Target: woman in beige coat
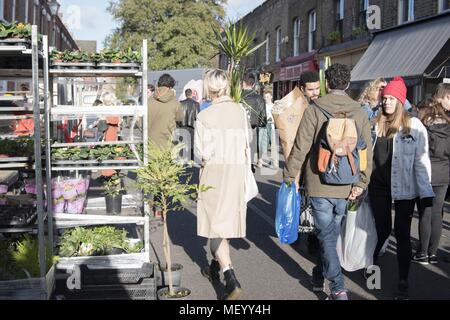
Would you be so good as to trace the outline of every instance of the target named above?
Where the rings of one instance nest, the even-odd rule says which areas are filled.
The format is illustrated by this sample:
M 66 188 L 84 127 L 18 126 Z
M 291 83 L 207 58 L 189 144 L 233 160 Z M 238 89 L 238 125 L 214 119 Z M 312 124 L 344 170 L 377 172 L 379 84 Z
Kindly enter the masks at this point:
M 211 281 L 220 280 L 219 271 L 222 270 L 225 280 L 225 296 L 227 300 L 237 299 L 242 293 L 241 287 L 235 276 L 231 261 L 228 238 L 242 238 L 246 236 L 246 205 L 244 187 L 246 168 L 246 140 L 245 121 L 248 121 L 243 107 L 233 102 L 229 95 L 229 80 L 225 71 L 216 69 L 206 72 L 204 79 L 204 97 L 212 101 L 212 105 L 198 114 L 195 131 L 195 147 L 197 160 L 201 161 L 200 184 L 212 188 L 199 194 L 197 206 L 197 231 L 199 236 L 210 239 L 210 246 L 213 257 L 211 265 L 202 270 L 202 274 Z

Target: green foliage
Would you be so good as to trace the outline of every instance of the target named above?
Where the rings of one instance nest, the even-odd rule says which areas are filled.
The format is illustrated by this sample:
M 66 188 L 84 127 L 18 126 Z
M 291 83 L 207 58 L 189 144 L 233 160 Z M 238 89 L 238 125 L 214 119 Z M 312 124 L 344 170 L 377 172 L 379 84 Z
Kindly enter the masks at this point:
M 90 154 L 89 149 L 86 147 L 65 147 L 63 148 L 56 148 L 52 150 L 52 160 L 68 160 L 72 161 L 85 160 L 89 158 Z
M 15 250 L 11 250 L 11 257 L 14 262 L 14 266 L 16 271 L 16 278 L 24 277 L 24 270 L 28 271 L 32 277 L 40 277 L 39 262 L 39 247 L 38 240 L 27 235 L 25 235 L 22 240 L 17 241 L 15 244 Z M 56 261 L 54 257 L 52 257 L 51 252 L 51 244 L 47 243 L 46 250 L 46 270 L 48 271 L 51 267 Z
M 219 50 L 227 56 L 229 61 L 228 68 L 228 72 L 231 83 L 231 96 L 235 102 L 239 103 L 242 102 L 242 91 L 241 82 L 245 71 L 240 66 L 241 59 L 249 56 L 261 47 L 266 41 L 252 47 L 253 42 L 256 33 L 250 34 L 245 26 L 239 25 L 230 21 L 229 21 L 222 33 L 214 29 L 216 45 Z
M 20 22 L 14 21 L 15 22 L 7 23 L 0 23 L 0 39 L 11 38 L 23 38 L 27 39 L 31 38 L 32 32 L 32 28 L 31 24 L 25 24 Z
M 140 47 L 143 39 L 148 39 L 149 69 L 156 70 L 204 67 L 212 67 L 211 59 L 218 53 L 216 47 L 207 41 L 215 37 L 212 28 L 219 29 L 224 15 L 224 0 L 202 1 L 187 0 L 183 1 L 175 0 L 111 0 L 108 10 L 119 24 L 118 28 L 107 38 L 105 46 L 117 49 L 121 49 L 130 47 L 135 48 Z
M 11 254 L 13 250 L 13 245 L 11 241 L 5 240 L 1 240 L 3 241 L 0 241 L 0 281 L 7 280 L 11 280 L 15 279 L 15 270 L 14 261 L 12 258 Z
M 359 201 L 354 201 L 350 200 L 352 201 L 348 201 L 347 208 L 348 211 L 357 211 L 359 207 L 360 204 Z
M 329 33 L 327 37 L 327 40 L 331 43 L 338 43 L 341 39 L 341 35 L 340 31 L 334 31 L 330 33 Z
M 159 195 L 154 199 L 152 204 L 162 207 L 165 212 L 183 210 L 182 204 L 186 204 L 189 198 L 196 199 L 198 190 L 207 190 L 202 187 L 201 189 L 196 185 L 191 185 L 190 182 L 192 174 L 187 174 L 186 167 L 183 163 L 176 161 L 176 156 L 183 148 L 182 144 L 165 148 L 161 148 L 150 141 L 148 148 L 148 152 L 151 156 L 147 165 L 142 167 L 137 170 L 138 177 L 137 182 L 138 187 L 143 190 L 144 194 Z
M 154 198 L 151 204 L 162 207 L 162 212 L 164 225 L 163 240 L 163 246 L 166 263 L 166 267 L 169 273 L 169 290 L 171 295 L 174 294 L 171 277 L 171 268 L 167 268 L 167 266 L 171 266 L 170 241 L 166 219 L 167 212 L 182 210 L 183 206 L 186 205 L 189 198 L 196 199 L 199 192 L 205 192 L 212 187 L 190 185 L 191 174 L 186 173 L 186 166 L 182 163 L 176 160 L 176 157 L 183 148 L 184 144 L 173 145 L 169 142 L 167 147 L 160 147 L 150 141 L 148 147 L 148 154 L 151 155 L 147 165 L 142 167 L 137 170 L 137 184 L 139 188 L 143 190 L 144 195 L 153 195 Z
M 34 155 L 34 139 L 30 137 L 18 137 L 20 138 L 8 139 L 0 139 L 0 154 L 4 154 L 8 155 L 12 157 L 30 157 Z
M 120 195 L 121 191 L 123 191 L 124 190 L 122 186 L 122 181 L 119 175 L 116 174 L 110 177 L 106 177 L 103 186 L 106 190 L 104 192 L 105 196 L 109 196 L 114 197 Z
M 357 28 L 353 28 L 352 33 L 353 38 L 357 38 L 359 36 L 367 33 L 367 29 L 364 27 L 355 27 Z
M 143 247 L 142 242 L 135 245 L 131 245 L 127 237 L 127 231 L 123 230 L 120 230 L 110 226 L 105 226 L 103 227 L 88 228 L 78 227 L 65 231 L 61 238 L 59 244 L 59 254 L 63 257 L 102 255 L 107 255 L 114 248 L 122 249 L 127 253 L 140 253 Z

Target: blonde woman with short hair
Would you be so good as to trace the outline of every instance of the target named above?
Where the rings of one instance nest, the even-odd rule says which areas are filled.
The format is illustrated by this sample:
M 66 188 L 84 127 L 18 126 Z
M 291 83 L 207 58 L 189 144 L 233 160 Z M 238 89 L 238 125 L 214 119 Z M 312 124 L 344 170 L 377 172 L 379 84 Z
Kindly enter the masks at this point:
M 198 114 L 195 129 L 195 158 L 201 161 L 200 184 L 211 187 L 207 192 L 200 192 L 197 204 L 197 231 L 198 235 L 209 239 L 211 252 L 213 257 L 211 264 L 202 270 L 202 274 L 211 281 L 220 281 L 219 271 L 222 270 L 225 280 L 225 299 L 230 300 L 236 299 L 241 295 L 242 290 L 234 272 L 230 256 L 229 239 L 234 238 L 244 238 L 246 234 L 246 205 L 244 188 L 246 168 L 246 138 L 245 123 L 248 119 L 242 106 L 234 102 L 229 95 L 230 91 L 229 80 L 226 72 L 218 69 L 207 71 L 204 77 L 204 98 L 212 101 L 212 105 Z

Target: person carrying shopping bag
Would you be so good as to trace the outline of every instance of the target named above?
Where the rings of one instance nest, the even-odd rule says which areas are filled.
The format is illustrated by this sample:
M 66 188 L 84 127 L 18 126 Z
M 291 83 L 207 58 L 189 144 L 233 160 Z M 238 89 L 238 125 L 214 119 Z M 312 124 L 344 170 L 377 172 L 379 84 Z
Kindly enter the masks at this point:
M 398 291 L 395 296 L 396 299 L 408 299 L 408 277 L 412 253 L 410 237 L 411 222 L 417 197 L 421 199 L 421 203 L 426 207 L 431 206 L 434 194 L 431 184 L 431 167 L 428 152 L 428 141 L 426 129 L 419 119 L 409 116 L 404 107 L 407 91 L 404 81 L 401 77 L 396 77 L 383 89 L 382 109 L 375 119 L 375 138 L 373 154 L 373 169 L 369 186 L 369 195 L 374 215 L 378 239 L 374 254 L 374 264 L 378 264 L 377 260 L 379 252 L 391 232 L 392 226 L 391 205 L 394 200 L 395 215 L 394 228 L 397 244 L 398 280 Z

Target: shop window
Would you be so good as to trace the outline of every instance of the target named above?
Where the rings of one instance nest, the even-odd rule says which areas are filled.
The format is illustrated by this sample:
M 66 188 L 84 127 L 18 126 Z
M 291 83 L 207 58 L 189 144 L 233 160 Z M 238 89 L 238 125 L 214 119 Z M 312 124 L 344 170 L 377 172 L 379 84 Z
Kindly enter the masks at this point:
M 293 56 L 298 56 L 300 53 L 300 36 L 301 20 L 298 18 L 294 20 L 294 35 L 293 40 L 294 38 L 293 47 Z

